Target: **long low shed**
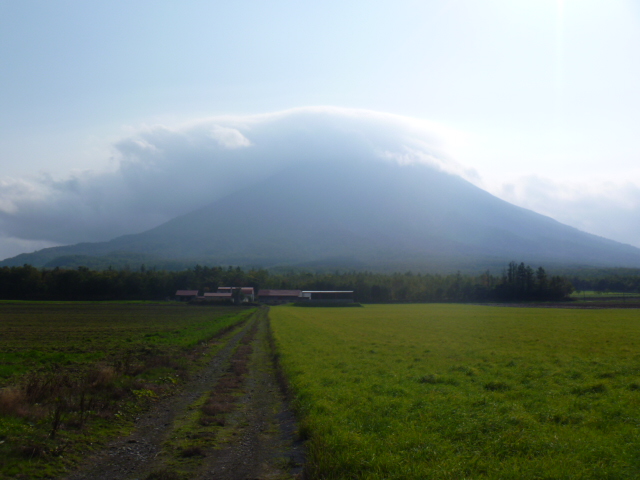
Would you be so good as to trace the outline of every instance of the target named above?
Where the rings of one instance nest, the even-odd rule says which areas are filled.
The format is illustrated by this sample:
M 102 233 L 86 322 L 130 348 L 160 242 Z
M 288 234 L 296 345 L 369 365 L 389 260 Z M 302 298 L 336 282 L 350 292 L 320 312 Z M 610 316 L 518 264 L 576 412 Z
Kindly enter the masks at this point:
M 196 298 L 198 295 L 199 291 L 197 290 L 177 290 L 176 294 L 175 295 L 176 299 L 180 301 L 189 301 Z
M 231 301 L 232 299 L 232 294 L 230 293 L 210 293 L 208 292 L 204 294 L 204 299 L 208 301 Z
M 263 289 L 258 291 L 258 300 L 263 303 L 272 304 L 295 302 L 299 301 L 301 296 L 301 290 L 285 290 L 267 289 Z
M 336 302 L 353 303 L 354 299 L 354 291 L 302 291 L 302 298 L 309 301 L 318 302 Z

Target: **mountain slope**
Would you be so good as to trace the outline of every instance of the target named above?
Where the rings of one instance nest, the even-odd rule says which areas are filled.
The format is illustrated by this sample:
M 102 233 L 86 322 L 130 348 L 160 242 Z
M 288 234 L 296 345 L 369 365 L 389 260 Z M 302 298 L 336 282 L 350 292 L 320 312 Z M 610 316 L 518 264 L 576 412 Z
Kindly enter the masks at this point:
M 549 265 L 548 264 L 640 267 L 640 249 L 588 234 L 531 211 L 504 202 L 460 178 L 423 165 L 400 166 L 388 163 L 365 163 L 325 164 L 301 162 L 260 183 L 236 192 L 208 206 L 174 219 L 143 233 L 119 237 L 108 242 L 51 248 L 5 260 L 3 265 L 54 265 L 56 258 L 66 255 L 100 256 L 118 252 L 129 252 L 147 255 L 151 258 L 191 259 L 214 264 L 255 265 L 265 266 L 302 264 L 370 268 L 442 267 L 463 268 L 470 266 L 495 265 L 513 260 Z

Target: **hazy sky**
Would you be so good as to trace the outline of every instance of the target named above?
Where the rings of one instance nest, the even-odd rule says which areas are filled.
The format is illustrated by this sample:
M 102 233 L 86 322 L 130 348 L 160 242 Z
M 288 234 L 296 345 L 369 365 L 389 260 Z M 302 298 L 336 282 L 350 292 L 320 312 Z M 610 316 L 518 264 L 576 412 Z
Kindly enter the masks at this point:
M 346 146 L 344 134 L 328 127 L 335 119 L 356 137 L 391 128 L 390 147 L 396 153 L 416 141 L 437 145 L 437 156 L 462 171 L 471 181 L 504 199 L 597 234 L 640 247 L 640 3 L 634 0 L 421 0 L 313 2 L 285 1 L 62 1 L 0 0 L 0 258 L 54 244 L 103 239 L 156 224 L 247 181 L 236 169 L 219 167 L 240 157 L 253 146 L 276 164 L 280 143 L 266 140 L 266 134 L 291 141 L 303 124 L 312 145 L 318 138 Z M 335 106 L 341 109 L 298 109 L 309 106 Z M 245 117 L 299 108 L 286 114 Z M 374 123 L 364 110 L 380 112 Z M 180 188 L 165 192 L 173 180 Z M 158 144 L 166 147 L 159 161 Z M 208 186 L 203 172 L 213 178 Z

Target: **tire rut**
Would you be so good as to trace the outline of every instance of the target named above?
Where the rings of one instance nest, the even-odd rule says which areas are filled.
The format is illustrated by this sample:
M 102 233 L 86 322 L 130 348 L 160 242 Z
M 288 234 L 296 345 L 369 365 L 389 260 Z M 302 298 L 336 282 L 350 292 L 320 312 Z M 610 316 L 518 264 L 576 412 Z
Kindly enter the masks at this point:
M 223 373 L 237 345 L 257 321 L 259 315 L 255 314 L 226 343 L 207 366 L 196 374 L 181 392 L 170 398 L 161 401 L 148 412 L 139 417 L 131 434 L 113 441 L 99 452 L 88 457 L 77 470 L 64 478 L 68 480 L 106 480 L 144 478 L 156 460 L 157 455 L 161 452 L 163 442 L 171 431 L 175 418 L 211 388 Z
M 243 480 L 292 479 L 301 478 L 304 461 L 304 447 L 297 434 L 297 426 L 294 415 L 278 382 L 272 349 L 269 340 L 269 325 L 266 311 L 264 317 L 260 319 L 256 337 L 253 342 L 253 351 L 249 373 L 245 382 L 244 393 L 240 401 L 241 407 L 230 416 L 227 429 L 233 435 L 227 435 L 228 441 L 204 460 L 198 478 L 204 480 Z

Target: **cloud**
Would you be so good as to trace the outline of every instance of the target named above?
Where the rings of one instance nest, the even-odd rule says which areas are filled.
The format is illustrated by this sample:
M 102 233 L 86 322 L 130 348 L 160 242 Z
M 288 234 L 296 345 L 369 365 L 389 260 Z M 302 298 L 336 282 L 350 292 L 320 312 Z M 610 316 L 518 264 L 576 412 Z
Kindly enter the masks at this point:
M 525 176 L 497 188 L 493 193 L 507 201 L 549 216 L 561 222 L 575 227 L 581 230 L 625 243 L 640 247 L 640 185 L 631 182 L 593 181 L 569 182 L 559 182 L 539 176 Z
M 215 117 L 196 120 L 177 127 L 162 125 L 144 126 L 113 144 L 115 166 L 111 170 L 97 171 L 51 172 L 34 177 L 0 180 L 0 238 L 13 251 L 17 245 L 32 246 L 106 240 L 124 234 L 143 231 L 174 217 L 205 205 L 242 187 L 272 175 L 286 165 L 297 162 L 370 162 L 425 163 L 439 169 L 471 178 L 477 177 L 477 173 L 455 162 L 447 153 L 447 142 L 456 138 L 456 133 L 437 124 L 415 119 L 371 111 L 330 107 L 310 107 L 260 115 Z
M 211 130 L 211 137 L 218 142 L 219 145 L 228 149 L 233 149 L 251 146 L 251 142 L 236 129 L 224 127 L 219 125 L 214 125 Z
M 372 111 L 329 107 L 311 107 L 259 115 L 214 117 L 195 120 L 179 126 L 156 125 L 139 127 L 112 145 L 114 161 L 111 169 L 45 173 L 28 178 L 0 178 L 0 258 L 53 245 L 106 240 L 125 234 L 144 231 L 172 218 L 208 204 L 238 189 L 268 177 L 287 165 L 298 162 L 394 162 L 401 165 L 421 163 L 461 176 L 478 185 L 491 184 L 491 177 L 483 178 L 474 170 L 454 160 L 449 153 L 465 141 L 465 134 L 426 121 Z M 593 181 L 556 181 L 538 176 L 525 176 L 489 189 L 493 194 L 510 202 L 546 215 L 585 231 L 640 247 L 640 186 L 631 182 Z
M 18 213 L 18 207 L 16 202 L 20 202 L 21 199 L 29 198 L 35 194 L 35 188 L 27 182 L 23 181 L 8 180 L 0 180 L 0 212 L 10 215 Z

